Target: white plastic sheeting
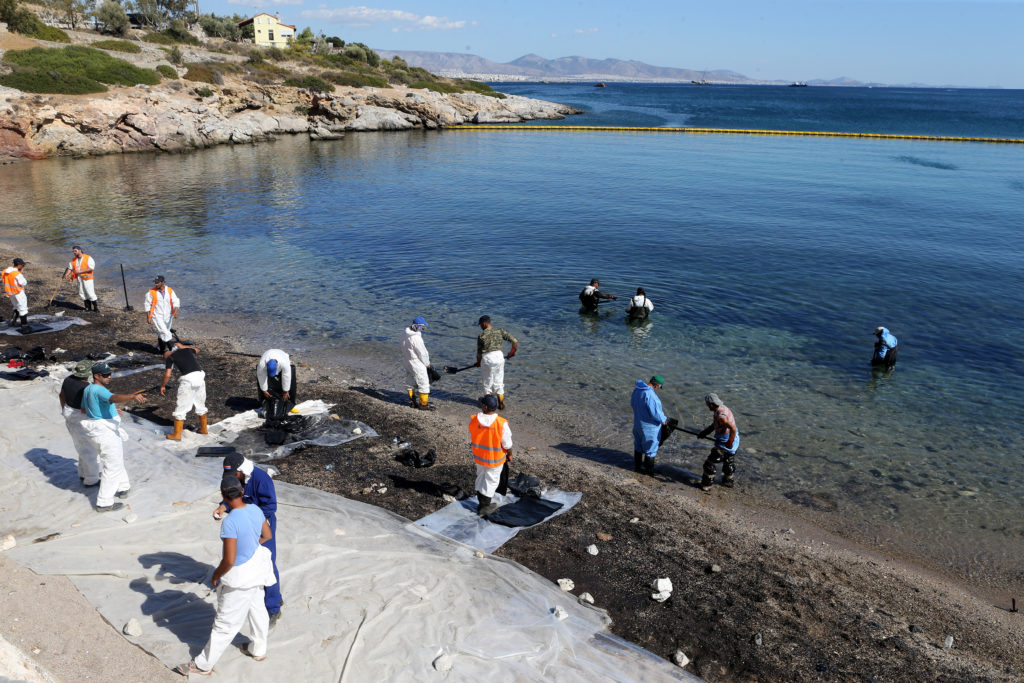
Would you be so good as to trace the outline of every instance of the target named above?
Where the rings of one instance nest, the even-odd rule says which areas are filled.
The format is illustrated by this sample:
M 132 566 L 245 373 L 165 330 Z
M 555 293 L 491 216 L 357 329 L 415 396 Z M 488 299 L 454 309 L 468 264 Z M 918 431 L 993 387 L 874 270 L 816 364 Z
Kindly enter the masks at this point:
M 24 336 L 33 338 L 39 335 L 63 330 L 73 325 L 88 325 L 88 321 L 75 317 L 69 317 L 61 315 L 39 314 L 32 314 L 27 317 L 30 324 L 44 324 L 52 329 L 46 331 L 27 335 L 22 335 L 18 330 L 20 326 L 6 325 L 0 325 L 0 334 L 9 335 L 19 337 Z
M 272 632 L 267 660 L 258 664 L 232 647 L 216 666 L 213 680 L 302 681 L 541 680 L 577 681 L 697 680 L 681 669 L 607 633 L 607 616 L 518 564 L 490 556 L 480 557 L 469 547 L 444 538 L 381 509 L 308 488 L 278 482 L 278 560 L 285 603 L 280 621 Z M 139 419 L 127 419 L 126 463 L 132 482 L 130 509 L 100 515 L 91 509 L 96 489 L 83 489 L 78 482 L 73 449 L 58 410 L 59 374 L 27 383 L 0 383 L 0 404 L 8 407 L 0 437 L 0 532 L 17 535 L 19 545 L 8 554 L 37 573 L 65 574 L 117 629 L 134 617 L 142 626 L 142 635 L 130 639 L 170 666 L 185 661 L 205 644 L 214 614 L 214 598 L 204 580 L 219 560 L 221 543 L 211 514 L 219 499 L 220 461 L 193 457 L 195 446 L 215 443 L 213 435 L 178 444 L 163 439 L 163 430 Z M 453 668 L 445 675 L 433 668 L 432 662 L 445 653 Z M 552 615 L 558 606 L 569 615 L 564 621 Z M 44 543 L 31 540 L 59 533 Z

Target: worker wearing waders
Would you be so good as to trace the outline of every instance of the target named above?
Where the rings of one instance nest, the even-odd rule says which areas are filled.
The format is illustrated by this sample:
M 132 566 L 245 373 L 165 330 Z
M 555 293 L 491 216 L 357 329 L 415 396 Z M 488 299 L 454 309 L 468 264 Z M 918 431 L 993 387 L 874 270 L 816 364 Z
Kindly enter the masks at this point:
M 405 329 L 402 341 L 403 358 L 413 382 L 407 388 L 411 406 L 423 410 L 430 410 L 429 402 L 430 382 L 428 371 L 431 366 L 428 352 L 423 341 L 422 331 L 429 325 L 423 317 L 416 317 L 410 326 Z
M 291 362 L 288 354 L 279 349 L 269 349 L 262 355 L 256 369 L 258 399 L 264 412 L 264 416 L 268 418 L 280 417 L 289 412 L 296 402 L 296 373 L 295 366 Z
M 579 299 L 585 312 L 597 312 L 600 300 L 616 300 L 616 296 L 603 293 L 599 291 L 599 280 L 595 278 L 579 293 Z
M 144 304 L 144 309 L 147 315 L 147 321 L 153 325 L 158 335 L 158 349 L 161 354 L 171 348 L 172 333 L 171 329 L 172 319 L 177 317 L 180 301 L 173 289 L 166 285 L 164 276 L 160 275 L 154 279 L 154 287 L 147 292 Z
M 280 589 L 280 578 L 276 563 L 277 554 L 276 550 L 277 530 L 276 517 L 277 503 L 275 486 L 271 477 L 263 469 L 255 467 L 253 462 L 237 453 L 233 453 L 224 458 L 223 465 L 225 475 L 233 474 L 244 487 L 243 501 L 248 504 L 254 504 L 261 510 L 272 532 L 272 538 L 263 545 L 270 550 L 274 575 L 277 581 L 274 585 L 266 587 L 264 602 L 270 618 L 270 626 L 274 626 L 279 618 L 283 601 Z M 227 510 L 226 501 L 222 501 L 221 505 L 213 513 L 214 519 L 220 519 Z
M 494 395 L 485 395 L 480 400 L 482 411 L 471 418 L 469 425 L 470 439 L 477 472 L 475 487 L 478 500 L 478 515 L 482 517 L 496 510 L 499 506 L 491 501 L 496 493 L 507 493 L 508 468 L 512 458 L 511 450 L 513 445 L 510 428 L 507 420 L 497 415 L 498 401 Z
M 78 475 L 84 486 L 89 487 L 98 485 L 100 481 L 98 453 L 85 431 L 83 423 L 86 417 L 82 409 L 82 400 L 85 389 L 89 386 L 89 379 L 92 373 L 92 361 L 84 360 L 77 364 L 72 373 L 63 381 L 59 395 L 61 410 L 68 431 L 78 455 Z
M 67 277 L 69 281 L 78 281 L 79 295 L 86 310 L 98 311 L 97 297 L 95 292 L 94 279 L 95 262 L 93 258 L 85 253 L 80 246 L 73 246 L 73 257 L 68 266 Z
M 23 274 L 25 263 L 21 258 L 14 258 L 12 266 L 4 270 L 2 275 L 4 290 L 12 305 L 14 315 L 10 321 L 11 325 L 28 325 L 27 315 L 28 313 L 27 296 L 25 289 L 27 282 Z
M 664 386 L 664 379 L 659 375 L 653 375 L 648 383 L 637 379 L 630 401 L 634 416 L 633 430 L 634 446 L 634 467 L 635 471 L 653 475 L 653 469 L 659 446 L 662 427 L 669 421 L 664 412 L 661 401 L 656 392 Z
M 734 458 L 740 443 L 740 438 L 735 420 L 731 410 L 725 406 L 715 393 L 710 393 L 705 396 L 706 407 L 714 413 L 713 423 L 698 434 L 699 438 L 707 437 L 713 430 L 715 443 L 703 466 L 703 473 L 700 487 L 702 491 L 709 492 L 714 481 L 717 463 L 721 462 L 723 477 L 721 485 L 730 488 L 734 486 L 734 475 L 735 469 Z
M 107 387 L 111 377 L 111 368 L 106 362 L 99 362 L 92 365 L 93 383 L 83 390 L 82 405 L 86 418 L 83 422 L 83 427 L 99 455 L 100 483 L 95 509 L 98 513 L 121 509 L 122 503 L 115 503 L 114 498 L 127 498 L 130 487 L 130 481 L 124 465 L 123 442 L 128 440 L 128 434 L 121 426 L 121 419 L 115 404 L 135 401 L 144 402 L 145 398 L 142 393 L 128 394 L 112 394 Z
M 518 344 L 517 340 L 504 330 L 492 328 L 490 316 L 484 315 L 479 318 L 478 324 L 482 331 L 478 336 L 476 366 L 482 368 L 482 380 L 483 390 L 486 395 L 493 394 L 497 395 L 497 409 L 504 410 L 504 366 L 506 358 L 502 350 L 504 341 L 508 341 L 512 346 L 507 358 L 511 358 L 515 356 Z
M 898 351 L 898 340 L 887 328 L 880 326 L 875 329 L 876 343 L 875 341 L 874 350 L 871 362 L 872 366 L 882 366 L 886 368 L 890 368 L 894 366 L 896 362 Z
M 646 295 L 645 291 L 642 287 L 638 287 L 636 294 L 630 301 L 630 306 L 625 310 L 630 320 L 642 320 L 647 318 L 649 314 L 654 309 L 654 305 Z
M 172 415 L 174 422 L 172 434 L 166 435 L 166 439 L 180 441 L 187 413 L 194 409 L 199 421 L 198 434 L 207 434 L 207 416 L 205 374 L 199 365 L 197 357 L 198 348 L 177 343 L 164 353 L 165 369 L 160 388 L 161 397 L 166 394 L 166 386 L 174 368 L 178 369 L 180 376 L 175 409 Z

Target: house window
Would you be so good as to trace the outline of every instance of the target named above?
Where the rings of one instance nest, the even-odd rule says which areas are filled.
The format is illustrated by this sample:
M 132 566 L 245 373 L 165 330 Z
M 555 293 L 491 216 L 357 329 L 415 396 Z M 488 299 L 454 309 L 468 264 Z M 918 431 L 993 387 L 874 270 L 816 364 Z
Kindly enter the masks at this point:
M 274 33 L 273 29 L 268 30 L 269 37 L 269 41 L 272 42 L 274 41 Z

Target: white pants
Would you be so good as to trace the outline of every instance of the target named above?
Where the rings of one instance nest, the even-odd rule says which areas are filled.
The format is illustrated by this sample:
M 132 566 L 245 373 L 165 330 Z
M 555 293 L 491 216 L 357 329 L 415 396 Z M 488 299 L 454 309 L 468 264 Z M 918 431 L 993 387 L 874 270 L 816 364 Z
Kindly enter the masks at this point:
M 500 482 L 501 475 L 504 465 L 493 467 L 487 467 L 477 464 L 476 466 L 477 474 L 475 486 L 475 490 L 479 493 L 487 497 L 493 497 Z
M 417 360 L 407 360 L 406 363 L 408 371 L 412 378 L 409 388 L 415 388 L 419 393 L 430 394 L 430 384 L 426 366 L 421 362 Z
M 86 433 L 99 454 L 100 478 L 100 485 L 96 501 L 97 506 L 109 506 L 113 504 L 115 494 L 130 489 L 130 482 L 124 465 L 122 433 L 119 419 L 93 419 L 85 418 L 82 423 Z
M 84 301 L 96 301 L 97 299 L 95 292 L 94 279 L 85 280 L 79 277 L 78 280 L 78 285 L 80 298 Z
M 165 342 L 169 342 L 173 339 L 170 331 L 171 327 L 172 316 L 169 313 L 162 317 L 158 314 L 154 314 L 152 318 L 152 323 L 158 335 L 159 339 Z
M 174 420 L 183 421 L 190 410 L 194 408 L 197 416 L 201 416 L 207 414 L 206 400 L 205 373 L 200 370 L 181 376 L 177 393 L 177 404 L 172 416 Z
M 9 298 L 13 311 L 20 315 L 28 315 L 27 297 L 24 291 L 14 295 L 9 295 Z
M 62 413 L 65 419 L 66 425 L 78 455 L 78 476 L 83 479 L 85 485 L 93 485 L 100 482 L 98 458 L 98 453 L 85 431 L 83 422 L 87 417 L 79 410 L 66 406 Z
M 504 370 L 505 358 L 502 351 L 497 350 L 483 354 L 481 367 L 483 384 L 483 391 L 485 395 L 490 394 L 504 395 L 504 387 Z
M 195 657 L 196 666 L 205 671 L 212 669 L 244 624 L 248 622 L 252 643 L 248 651 L 254 656 L 265 656 L 267 649 L 269 618 L 264 602 L 264 586 L 248 588 L 229 588 L 222 583 L 218 588 L 217 613 L 209 639 L 202 652 Z

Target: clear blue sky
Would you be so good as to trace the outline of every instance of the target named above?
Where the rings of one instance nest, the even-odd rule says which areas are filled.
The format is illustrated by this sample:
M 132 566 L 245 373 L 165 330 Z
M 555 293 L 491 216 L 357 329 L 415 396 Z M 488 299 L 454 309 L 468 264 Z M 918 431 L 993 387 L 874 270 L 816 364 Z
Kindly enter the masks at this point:
M 548 58 L 576 55 L 594 58 L 635 59 L 655 65 L 697 69 L 729 69 L 753 78 L 791 80 L 829 79 L 845 76 L 861 81 L 1024 88 L 1024 0 L 864 0 L 852 2 L 836 0 L 723 0 L 698 3 L 651 0 L 620 2 L 565 0 L 479 0 L 475 3 L 455 0 L 392 0 L 364 5 L 338 0 L 199 0 L 201 12 L 252 14 L 256 9 L 279 13 L 286 22 L 378 48 L 472 53 L 503 63 L 532 52 Z

